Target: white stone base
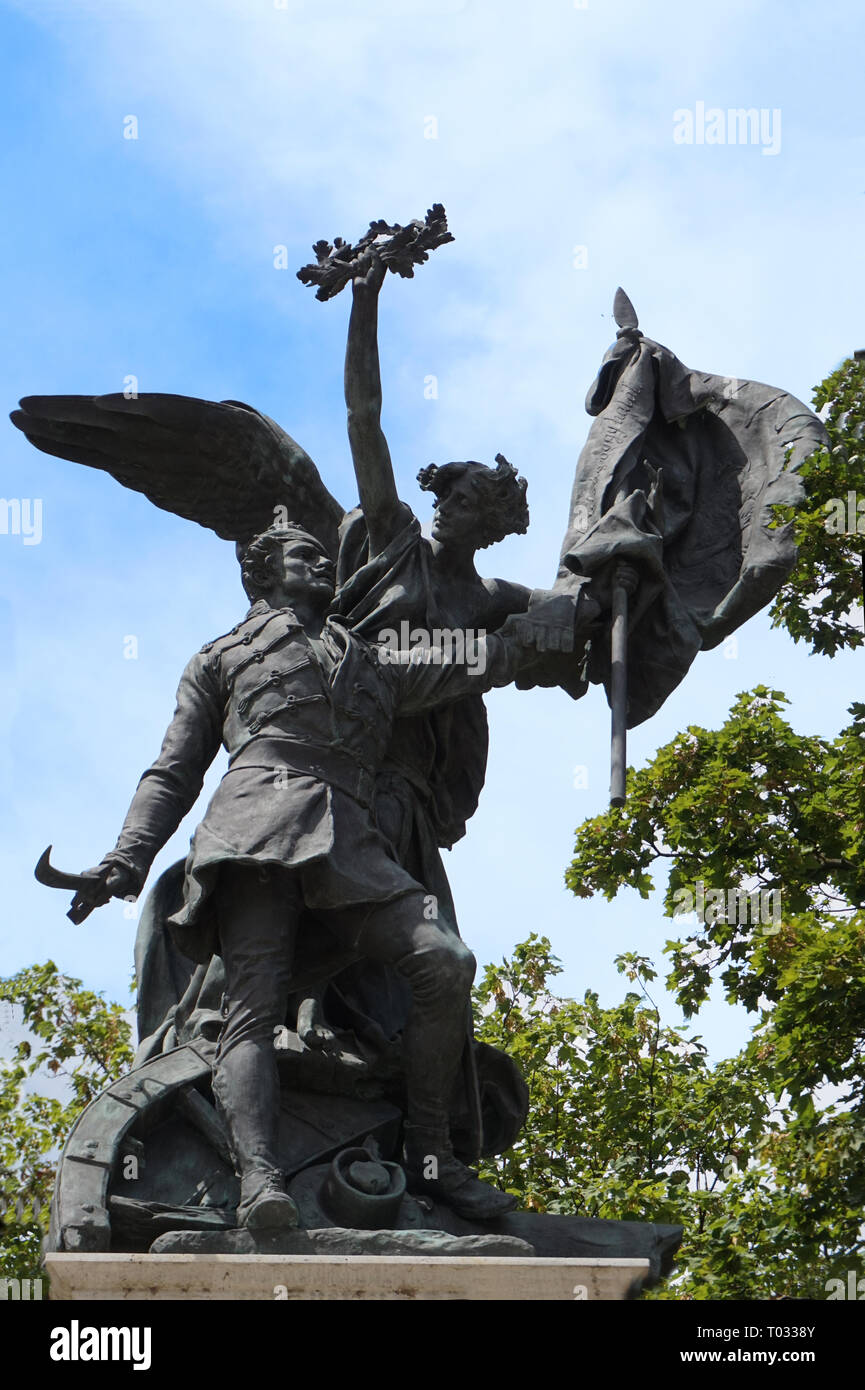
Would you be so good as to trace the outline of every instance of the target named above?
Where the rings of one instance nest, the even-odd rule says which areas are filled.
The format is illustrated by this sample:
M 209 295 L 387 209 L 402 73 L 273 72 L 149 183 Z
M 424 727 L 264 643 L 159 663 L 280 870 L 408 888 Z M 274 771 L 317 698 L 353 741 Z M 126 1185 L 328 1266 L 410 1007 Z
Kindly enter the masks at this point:
M 506 1300 L 621 1300 L 648 1273 L 648 1260 L 615 1258 L 554 1259 L 550 1258 L 241 1255 L 50 1253 L 46 1258 L 52 1300 L 94 1301 L 111 1300 Z

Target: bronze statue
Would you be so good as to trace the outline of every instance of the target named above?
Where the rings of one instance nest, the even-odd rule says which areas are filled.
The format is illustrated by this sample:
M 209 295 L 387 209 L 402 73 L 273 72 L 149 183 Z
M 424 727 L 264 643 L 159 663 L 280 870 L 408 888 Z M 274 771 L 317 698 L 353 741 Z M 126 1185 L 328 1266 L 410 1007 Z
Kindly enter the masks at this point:
M 162 874 L 145 903 L 136 946 L 140 1044 L 132 1077 L 161 1086 L 163 1132 L 112 1109 L 116 1087 L 80 1121 L 58 1178 L 54 1248 L 190 1248 L 170 1241 L 248 1239 L 326 1225 L 386 1225 L 467 1234 L 475 1226 L 530 1243 L 538 1253 L 649 1253 L 654 1277 L 669 1265 L 678 1230 L 513 1212 L 513 1197 L 479 1181 L 468 1164 L 512 1145 L 525 1116 L 527 1092 L 510 1059 L 473 1041 L 469 1003 L 475 961 L 462 940 L 440 853 L 464 834 L 484 782 L 488 736 L 482 694 L 497 685 L 557 684 L 578 699 L 593 681 L 605 684 L 613 712 L 613 802 L 624 799 L 625 729 L 657 710 L 701 649 L 715 644 L 771 598 L 795 558 L 788 528 L 772 528 L 772 504 L 797 496 L 797 465 L 823 437 L 821 425 L 800 401 L 766 386 L 690 372 L 666 349 L 643 336 L 627 296 L 616 294 L 617 336 L 586 402 L 596 419 L 578 466 L 557 575 L 550 590 L 479 576 L 476 551 L 529 525 L 525 481 L 500 453 L 493 468 L 472 460 L 427 466 L 418 481 L 437 498 L 430 539 L 398 492 L 381 416 L 377 300 L 388 271 L 407 278 L 451 237 L 440 204 L 422 220 L 404 226 L 375 221 L 357 244 L 320 242 L 299 276 L 324 301 L 352 284 L 345 375 L 348 434 L 361 506 L 346 513 L 327 490 L 308 454 L 275 423 L 239 401 L 215 403 L 168 395 L 25 398 L 12 420 L 39 449 L 104 470 L 153 501 L 234 541 L 251 609 L 231 632 L 207 644 L 185 669 L 162 752 L 142 778 L 115 848 L 86 875 L 59 874 L 46 852 L 36 870 L 43 882 L 77 891 L 69 916 L 77 922 L 112 895 L 137 896 L 155 855 L 193 805 L 220 743 L 229 751 L 229 768 L 195 833 L 187 860 Z M 129 1196 L 117 1166 L 128 1145 L 150 1144 L 157 1158 Z M 75 1158 L 86 1128 L 91 1152 L 86 1168 Z
M 305 911 L 353 957 L 389 963 L 408 983 L 412 999 L 403 1039 L 407 1099 L 404 1164 L 410 1187 L 444 1199 L 459 1216 L 487 1220 L 512 1208 L 514 1199 L 480 1182 L 452 1153 L 447 1104 L 464 1044 L 464 1022 L 476 962 L 466 947 L 431 915 L 426 890 L 401 867 L 369 814 L 377 770 L 388 747 L 393 718 L 446 704 L 473 688 L 506 684 L 533 653 L 507 632 L 479 639 L 482 673 L 457 662 L 381 664 L 375 648 L 325 611 L 332 601 L 334 566 L 318 542 L 302 528 L 277 524 L 251 541 L 243 560 L 244 585 L 252 605 L 243 622 L 196 654 L 182 675 L 175 713 L 158 758 L 142 777 L 116 845 L 93 873 L 104 895 L 138 895 L 156 854 L 198 798 L 206 771 L 223 743 L 229 754 L 229 767 L 191 842 L 182 907 L 169 922 L 179 949 L 192 960 L 206 960 L 217 948 L 227 969 L 223 1019 L 212 1083 L 242 1181 L 238 1225 L 294 1225 L 298 1219 L 278 1162 L 278 1072 L 273 1036 L 284 1021 L 292 987 L 295 940 Z

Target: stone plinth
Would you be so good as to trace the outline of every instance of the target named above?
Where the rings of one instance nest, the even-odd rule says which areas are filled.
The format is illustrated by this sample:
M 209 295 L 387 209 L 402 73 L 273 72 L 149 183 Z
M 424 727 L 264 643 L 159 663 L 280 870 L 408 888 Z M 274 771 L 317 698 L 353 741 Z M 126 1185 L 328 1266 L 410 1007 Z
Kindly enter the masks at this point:
M 421 1256 L 123 1254 L 52 1253 L 46 1257 L 53 1300 L 93 1301 L 112 1300 L 463 1300 L 623 1300 L 642 1284 L 650 1269 L 647 1259 L 605 1258 L 532 1258 Z

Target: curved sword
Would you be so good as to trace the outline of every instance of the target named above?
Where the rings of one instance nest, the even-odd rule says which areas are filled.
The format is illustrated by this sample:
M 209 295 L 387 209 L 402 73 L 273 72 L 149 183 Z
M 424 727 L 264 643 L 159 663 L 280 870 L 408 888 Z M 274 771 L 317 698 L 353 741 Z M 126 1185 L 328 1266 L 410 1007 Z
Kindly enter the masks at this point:
M 99 874 L 93 872 L 87 873 L 73 874 L 61 871 L 50 863 L 50 854 L 53 846 L 49 845 L 40 857 L 34 872 L 36 879 L 45 886 L 73 891 L 75 895 L 67 915 L 72 922 L 77 925 L 84 921 L 95 908 L 109 902 L 110 896 L 105 890 L 105 882 L 109 869 Z

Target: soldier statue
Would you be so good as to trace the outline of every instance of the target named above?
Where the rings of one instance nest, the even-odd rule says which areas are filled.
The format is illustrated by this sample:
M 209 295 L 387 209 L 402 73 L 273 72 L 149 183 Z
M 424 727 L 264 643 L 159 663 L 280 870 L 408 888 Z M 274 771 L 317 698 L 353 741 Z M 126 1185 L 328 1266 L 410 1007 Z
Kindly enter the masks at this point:
M 197 653 L 182 675 L 175 712 L 158 757 L 140 781 L 115 847 L 92 873 L 104 887 L 100 897 L 138 895 L 155 856 L 197 800 L 207 770 L 223 743 L 229 754 L 229 766 L 192 840 L 186 867 L 183 907 L 168 924 L 183 955 L 201 961 L 217 949 L 225 964 L 226 990 L 212 1085 L 242 1182 L 237 1224 L 255 1228 L 296 1224 L 297 1210 L 286 1190 L 277 1155 L 279 1082 L 273 1038 L 285 1017 L 300 915 L 306 908 L 358 958 L 388 963 L 409 983 L 411 1008 L 403 1040 L 407 1098 L 404 1165 L 410 1188 L 441 1199 L 463 1218 L 489 1220 L 513 1208 L 515 1198 L 479 1180 L 452 1152 L 447 1104 L 465 1043 L 465 1021 L 476 960 L 457 935 L 430 917 L 427 890 L 400 865 L 369 813 L 371 797 L 396 714 L 411 715 L 508 682 L 537 656 L 525 627 L 547 628 L 543 605 L 516 626 L 477 639 L 470 666 L 443 651 L 436 661 L 379 661 L 376 648 L 327 611 L 334 594 L 334 565 L 317 540 L 300 526 L 275 524 L 247 545 L 242 579 L 252 605 L 244 621 Z M 569 601 L 574 626 L 593 621 L 598 607 L 585 595 Z

